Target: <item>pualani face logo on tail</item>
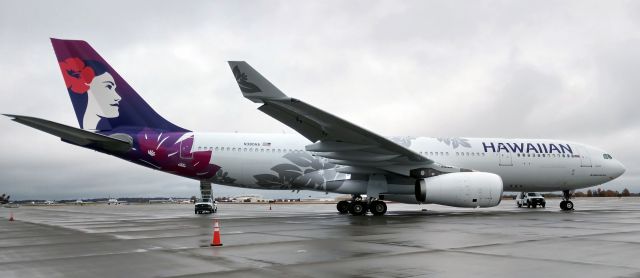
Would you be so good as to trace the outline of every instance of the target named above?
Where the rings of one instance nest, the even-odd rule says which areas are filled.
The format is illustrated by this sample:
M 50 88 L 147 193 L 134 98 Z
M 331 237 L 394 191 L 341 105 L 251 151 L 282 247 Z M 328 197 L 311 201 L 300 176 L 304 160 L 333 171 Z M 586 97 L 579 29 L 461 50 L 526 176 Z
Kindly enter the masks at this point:
M 241 92 L 246 93 L 254 93 L 261 92 L 261 90 L 259 87 L 252 83 L 247 81 L 247 75 L 246 73 L 242 73 L 238 67 L 239 66 L 235 66 L 232 71 L 236 80 L 239 85 Z
M 99 130 L 102 119 L 116 118 L 119 117 L 119 103 L 122 99 L 116 90 L 117 85 L 113 77 L 108 71 L 106 66 L 97 61 L 88 60 L 86 61 L 76 57 L 72 57 L 59 62 L 65 83 L 69 93 L 79 121 L 82 129 Z

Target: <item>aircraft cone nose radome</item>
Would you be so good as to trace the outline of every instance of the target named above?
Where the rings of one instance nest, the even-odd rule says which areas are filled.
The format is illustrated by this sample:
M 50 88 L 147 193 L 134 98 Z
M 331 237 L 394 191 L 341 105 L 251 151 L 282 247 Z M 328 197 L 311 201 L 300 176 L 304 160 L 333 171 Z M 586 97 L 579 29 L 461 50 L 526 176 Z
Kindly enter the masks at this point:
M 618 177 L 625 173 L 626 171 L 626 169 L 622 163 L 618 162 L 619 166 L 618 175 Z

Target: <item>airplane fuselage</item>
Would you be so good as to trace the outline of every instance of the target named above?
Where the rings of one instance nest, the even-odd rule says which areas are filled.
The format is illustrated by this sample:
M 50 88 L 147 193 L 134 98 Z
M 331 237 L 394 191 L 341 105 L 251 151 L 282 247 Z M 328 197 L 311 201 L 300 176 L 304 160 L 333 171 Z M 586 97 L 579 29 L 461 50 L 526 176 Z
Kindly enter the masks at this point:
M 366 178 L 354 173 L 344 173 L 327 159 L 305 150 L 305 146 L 311 144 L 306 138 L 295 134 L 256 134 L 187 132 L 169 133 L 147 130 L 144 134 L 130 135 L 139 148 L 118 156 L 144 166 L 198 180 L 209 179 L 214 183 L 245 188 L 291 190 L 310 190 L 350 194 L 366 194 Z M 396 137 L 390 139 L 419 154 L 430 157 L 446 171 L 451 165 L 467 170 L 494 173 L 502 178 L 504 191 L 557 191 L 584 188 L 608 182 L 622 174 L 624 168 L 616 159 L 608 159 L 606 152 L 590 146 L 566 141 L 539 139 L 459 138 Z M 393 194 L 413 194 L 414 180 L 404 177 L 390 178 L 389 183 L 395 185 Z M 199 166 L 214 165 L 209 168 L 198 168 Z

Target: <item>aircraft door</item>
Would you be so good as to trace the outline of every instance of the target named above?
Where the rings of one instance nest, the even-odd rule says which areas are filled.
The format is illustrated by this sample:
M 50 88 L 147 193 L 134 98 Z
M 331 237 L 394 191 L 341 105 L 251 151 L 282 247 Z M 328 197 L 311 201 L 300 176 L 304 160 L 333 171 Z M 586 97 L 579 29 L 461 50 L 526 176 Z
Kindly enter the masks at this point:
M 189 138 L 185 139 L 180 142 L 180 158 L 187 159 L 192 159 L 193 157 L 193 153 L 191 152 L 194 140 L 194 136 L 192 134 Z
M 581 163 L 581 167 L 592 167 L 592 162 L 589 153 L 587 149 L 581 146 L 578 147 Z
M 511 153 L 507 152 L 500 152 L 496 154 L 500 155 L 499 156 L 499 165 L 502 166 L 513 166 L 512 158 Z

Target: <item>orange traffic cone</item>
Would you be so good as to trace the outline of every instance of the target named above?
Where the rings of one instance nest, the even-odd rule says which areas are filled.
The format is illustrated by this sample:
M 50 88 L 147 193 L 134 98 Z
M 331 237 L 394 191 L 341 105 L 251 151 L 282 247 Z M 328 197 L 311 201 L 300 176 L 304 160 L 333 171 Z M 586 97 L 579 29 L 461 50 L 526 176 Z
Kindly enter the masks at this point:
M 220 235 L 220 228 L 217 220 L 215 220 L 214 224 L 214 228 L 212 241 L 210 245 L 213 246 L 222 246 Z
M 10 221 L 14 221 L 14 216 L 12 211 L 10 214 L 9 222 Z

